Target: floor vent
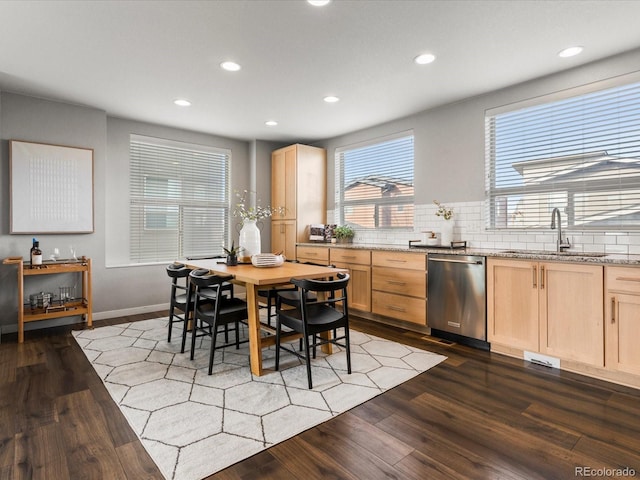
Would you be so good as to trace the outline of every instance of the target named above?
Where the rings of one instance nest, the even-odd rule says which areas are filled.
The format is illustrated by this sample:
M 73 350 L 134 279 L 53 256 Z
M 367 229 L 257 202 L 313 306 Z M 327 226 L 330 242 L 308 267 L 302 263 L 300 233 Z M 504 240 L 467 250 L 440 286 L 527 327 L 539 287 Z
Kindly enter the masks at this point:
M 524 360 L 528 361 L 534 364 L 543 366 L 551 368 L 555 368 L 560 369 L 560 359 L 535 352 L 524 351 Z

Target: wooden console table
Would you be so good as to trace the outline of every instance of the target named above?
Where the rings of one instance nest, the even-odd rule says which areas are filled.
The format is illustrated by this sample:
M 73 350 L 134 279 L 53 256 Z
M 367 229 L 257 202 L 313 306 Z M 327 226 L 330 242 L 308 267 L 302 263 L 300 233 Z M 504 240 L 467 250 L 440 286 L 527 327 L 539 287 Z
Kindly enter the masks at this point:
M 22 257 L 8 257 L 3 260 L 3 264 L 9 265 L 14 264 L 18 267 L 18 343 L 24 343 L 24 323 L 72 316 L 83 316 L 88 326 L 92 327 L 92 299 L 91 276 L 91 260 L 84 257 L 78 260 L 62 260 L 54 262 L 44 262 L 42 266 L 34 268 L 24 264 Z M 34 308 L 30 305 L 24 305 L 24 282 L 27 277 L 67 273 L 80 272 L 82 276 L 82 290 L 80 298 L 71 298 L 63 303 L 59 300 L 46 307 Z

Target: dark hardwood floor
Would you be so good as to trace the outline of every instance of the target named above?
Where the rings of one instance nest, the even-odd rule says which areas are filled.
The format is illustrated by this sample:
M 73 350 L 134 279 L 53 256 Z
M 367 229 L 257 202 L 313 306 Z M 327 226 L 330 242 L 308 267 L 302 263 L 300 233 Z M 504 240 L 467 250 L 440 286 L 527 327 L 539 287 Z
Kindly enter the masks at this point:
M 424 340 L 421 335 L 354 319 L 353 328 L 446 355 L 449 359 L 427 372 L 327 422 L 209 477 L 213 479 L 368 479 L 503 479 L 640 478 L 640 391 L 526 363 L 522 361 L 458 345 L 449 346 Z M 27 332 L 25 344 L 17 345 L 15 335 L 4 335 L 0 348 L 0 479 L 161 479 L 160 474 L 70 334 L 71 327 Z M 96 322 L 96 326 L 157 317 L 157 313 Z

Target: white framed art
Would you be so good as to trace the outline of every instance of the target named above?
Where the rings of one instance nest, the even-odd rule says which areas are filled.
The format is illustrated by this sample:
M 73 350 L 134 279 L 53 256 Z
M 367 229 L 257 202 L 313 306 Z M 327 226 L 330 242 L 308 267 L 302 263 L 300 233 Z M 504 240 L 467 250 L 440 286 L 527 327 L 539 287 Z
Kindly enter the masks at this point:
M 62 233 L 94 233 L 93 164 L 93 149 L 11 140 L 9 144 L 10 160 L 10 234 Z

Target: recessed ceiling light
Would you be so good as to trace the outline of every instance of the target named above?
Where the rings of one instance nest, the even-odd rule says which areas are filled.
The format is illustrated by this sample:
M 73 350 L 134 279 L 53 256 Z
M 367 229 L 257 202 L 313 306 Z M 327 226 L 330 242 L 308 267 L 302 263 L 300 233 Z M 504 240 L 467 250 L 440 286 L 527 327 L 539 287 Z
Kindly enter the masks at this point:
M 270 126 L 277 126 L 278 124 L 278 122 L 274 120 L 269 120 L 265 122 L 265 125 Z
M 225 61 L 220 64 L 220 65 L 224 70 L 231 71 L 236 72 L 234 71 L 239 71 L 242 67 L 237 63 L 230 61 Z
M 435 55 L 431 54 L 421 54 L 414 58 L 414 61 L 416 64 L 423 65 L 432 63 L 436 59 Z
M 191 106 L 191 102 L 185 99 L 176 99 L 175 101 L 174 99 L 174 104 L 184 107 Z
M 330 3 L 330 0 L 307 0 L 308 3 L 312 5 L 317 7 L 324 6 Z
M 574 47 L 569 47 L 565 49 L 564 49 L 558 53 L 558 56 L 565 58 L 574 56 L 579 54 L 583 51 L 583 47 L 581 46 L 572 46 Z
M 340 100 L 338 97 L 334 96 L 325 96 L 324 99 L 325 102 L 330 103 L 335 103 L 339 101 Z

